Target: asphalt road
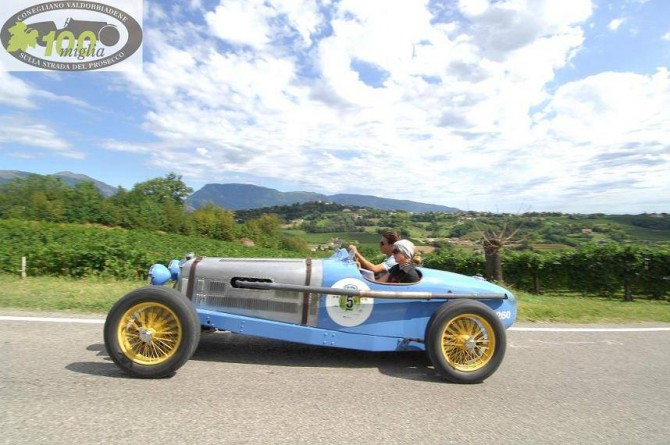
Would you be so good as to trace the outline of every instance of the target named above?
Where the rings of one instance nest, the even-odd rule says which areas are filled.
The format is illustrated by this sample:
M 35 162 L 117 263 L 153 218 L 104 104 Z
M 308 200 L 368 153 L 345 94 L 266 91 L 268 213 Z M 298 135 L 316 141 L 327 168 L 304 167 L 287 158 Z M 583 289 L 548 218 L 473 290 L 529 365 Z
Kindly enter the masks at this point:
M 35 444 L 168 443 L 172 444 L 313 443 L 340 444 L 362 443 L 463 444 L 667 444 L 670 437 L 670 326 L 660 331 L 555 332 L 508 330 L 508 350 L 501 368 L 482 385 L 454 385 L 438 380 L 423 353 L 371 353 L 311 347 L 221 333 L 205 335 L 195 356 L 170 379 L 142 380 L 125 377 L 108 358 L 102 342 L 102 323 L 7 320 L 6 311 L 0 313 L 0 444 Z

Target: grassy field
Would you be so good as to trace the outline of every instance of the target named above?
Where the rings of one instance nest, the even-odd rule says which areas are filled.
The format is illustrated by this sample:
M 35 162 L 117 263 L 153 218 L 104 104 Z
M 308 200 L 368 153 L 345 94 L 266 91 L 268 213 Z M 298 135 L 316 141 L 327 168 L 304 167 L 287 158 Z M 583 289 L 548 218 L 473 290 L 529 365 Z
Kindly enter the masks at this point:
M 104 314 L 118 298 L 130 291 L 145 285 L 142 281 L 117 281 L 93 279 L 78 280 L 50 277 L 32 277 L 22 280 L 15 275 L 0 274 L 0 308 L 6 308 L 45 311 L 60 311 L 76 313 Z M 628 303 L 617 300 L 594 297 L 560 296 L 549 295 L 537 296 L 521 292 L 516 292 L 519 310 L 518 321 L 537 322 L 591 323 L 663 322 L 670 323 L 670 302 L 641 300 Z
M 291 230 L 283 230 L 284 234 L 302 237 L 304 239 L 311 245 L 319 245 L 326 246 L 334 239 L 340 239 L 344 245 L 355 242 L 361 245 L 375 246 L 379 243 L 380 236 L 379 234 L 367 232 L 340 232 L 318 233 L 308 233 L 302 230 L 289 229 Z

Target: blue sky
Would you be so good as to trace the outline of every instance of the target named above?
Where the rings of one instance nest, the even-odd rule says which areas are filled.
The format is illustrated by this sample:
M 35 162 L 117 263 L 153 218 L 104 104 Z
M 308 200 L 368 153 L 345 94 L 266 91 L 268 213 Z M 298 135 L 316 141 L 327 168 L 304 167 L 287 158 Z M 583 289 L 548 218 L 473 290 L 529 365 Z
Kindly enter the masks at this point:
M 208 183 L 243 182 L 290 191 L 366 194 L 440 204 L 467 210 L 502 212 L 555 211 L 570 213 L 670 212 L 670 2 L 663 0 L 602 0 L 333 1 L 273 0 L 261 1 L 195 0 L 178 2 L 144 1 L 142 72 L 10 72 L 0 68 L 0 170 L 21 170 L 46 174 L 65 170 L 85 174 L 108 184 L 130 188 L 136 183 L 175 172 L 196 190 Z

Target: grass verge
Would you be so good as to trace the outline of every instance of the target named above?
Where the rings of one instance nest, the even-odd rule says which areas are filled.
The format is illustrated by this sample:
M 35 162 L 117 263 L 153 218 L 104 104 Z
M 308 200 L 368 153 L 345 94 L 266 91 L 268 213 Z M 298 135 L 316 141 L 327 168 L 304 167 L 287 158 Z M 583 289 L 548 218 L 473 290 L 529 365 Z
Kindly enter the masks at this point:
M 54 277 L 30 277 L 24 280 L 14 275 L 0 274 L 0 308 L 7 308 L 43 311 L 63 311 L 75 313 L 85 313 L 104 314 L 123 295 L 146 284 L 141 281 L 122 281 L 88 278 L 79 280 Z M 661 301 L 637 300 L 633 302 L 624 302 L 620 300 L 595 297 L 545 295 L 538 296 L 521 292 L 515 292 L 518 300 L 518 321 L 535 322 L 600 323 L 665 322 L 670 324 L 670 301 Z
M 520 292 L 515 292 L 518 302 L 518 316 L 517 321 L 542 322 L 593 323 L 670 322 L 670 301 L 647 300 L 641 299 L 626 303 L 622 299 L 606 298 L 595 296 L 578 296 L 536 295 Z
M 10 274 L 0 274 L 0 307 L 44 311 L 64 311 L 78 313 L 106 313 L 119 298 L 132 290 L 147 285 L 142 281 L 123 281 L 94 278 L 78 279 L 51 277 L 29 277 L 24 280 Z

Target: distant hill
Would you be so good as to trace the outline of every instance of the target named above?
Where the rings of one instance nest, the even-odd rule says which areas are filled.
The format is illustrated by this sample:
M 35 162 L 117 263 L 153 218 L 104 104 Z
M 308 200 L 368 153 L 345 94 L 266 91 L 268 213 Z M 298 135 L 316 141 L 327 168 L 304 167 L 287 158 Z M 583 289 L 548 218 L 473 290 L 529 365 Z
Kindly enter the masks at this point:
M 329 196 L 330 201 L 338 204 L 365 207 L 369 207 L 382 210 L 403 210 L 417 213 L 436 212 L 453 213 L 461 211 L 456 208 L 432 204 L 423 203 L 406 200 L 398 200 L 367 195 L 347 194 L 337 194 Z
M 253 185 L 241 184 L 207 184 L 187 198 L 187 204 L 195 208 L 199 208 L 211 202 L 217 206 L 232 210 L 241 210 L 286 205 L 314 201 L 327 200 L 326 196 L 317 193 L 305 192 L 281 192 L 277 190 Z
M 116 193 L 117 188 L 82 174 L 78 174 L 66 171 L 65 171 L 46 176 L 56 177 L 62 179 L 65 184 L 72 186 L 81 182 L 93 182 L 96 187 L 105 197 L 110 196 Z M 25 178 L 33 174 L 29 172 L 14 170 L 0 170 L 0 184 L 6 183 L 18 178 Z
M 288 205 L 315 201 L 332 202 L 338 204 L 373 208 L 383 210 L 401 210 L 418 213 L 429 212 L 443 212 L 450 213 L 459 212 L 457 208 L 404 200 L 398 200 L 367 195 L 347 194 L 326 195 L 312 192 L 282 192 L 269 188 L 245 184 L 208 184 L 187 198 L 187 203 L 194 208 L 199 208 L 211 202 L 216 206 L 232 210 L 243 210 Z
M 334 203 L 347 206 L 368 207 L 381 210 L 402 210 L 415 213 L 436 212 L 452 213 L 461 211 L 456 208 L 418 202 L 377 197 L 369 195 L 343 194 L 328 195 L 307 191 L 284 192 L 269 188 L 254 185 L 229 183 L 230 184 L 207 184 L 187 198 L 186 203 L 191 208 L 197 209 L 211 202 L 216 206 L 232 210 L 248 210 L 268 207 L 283 206 L 317 201 Z M 92 182 L 105 197 L 113 196 L 118 189 L 88 176 L 67 171 L 47 175 L 60 178 L 68 185 L 72 186 L 78 183 L 87 181 Z M 17 178 L 24 178 L 36 173 L 14 170 L 0 170 L 0 186 Z

